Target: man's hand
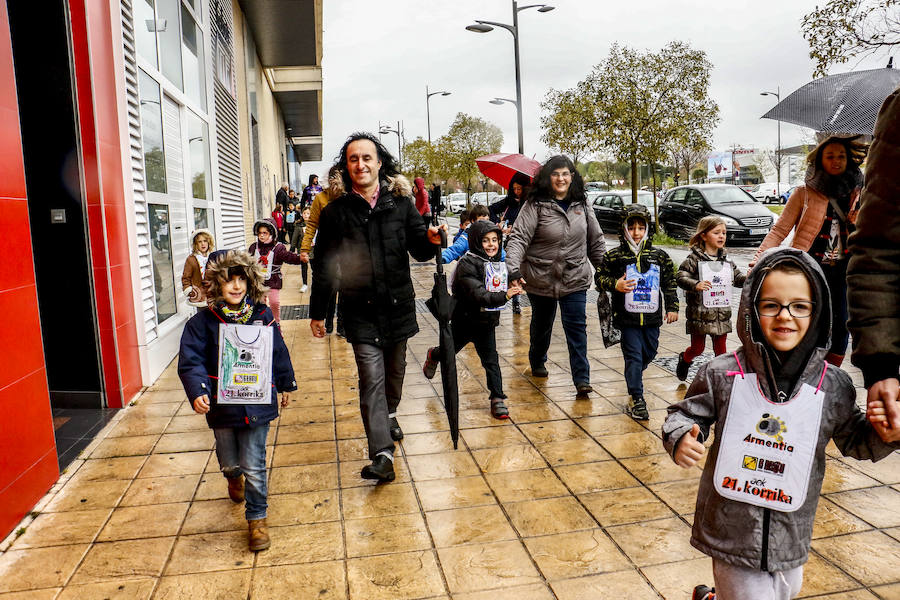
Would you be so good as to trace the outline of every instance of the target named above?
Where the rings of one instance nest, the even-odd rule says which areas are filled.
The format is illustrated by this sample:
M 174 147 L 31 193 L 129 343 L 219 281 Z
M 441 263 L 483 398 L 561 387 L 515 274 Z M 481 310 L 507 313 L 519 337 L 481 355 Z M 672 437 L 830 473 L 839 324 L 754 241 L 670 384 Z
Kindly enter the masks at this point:
M 696 292 L 697 291 L 702 291 L 709 290 L 711 287 L 711 283 L 708 281 L 699 281 L 695 287 Z
M 427 237 L 430 243 L 437 245 L 441 244 L 440 230 L 447 231 L 447 227 L 446 224 L 442 224 L 439 226 L 430 226 L 427 231 Z
M 615 287 L 616 291 L 623 293 L 631 292 L 636 286 L 636 280 L 626 280 L 626 276 L 623 274 L 616 282 Z
M 310 325 L 313 336 L 319 338 L 324 338 L 326 334 L 324 320 L 311 320 Z
M 309 262 L 309 253 L 304 251 L 301 251 L 299 255 L 302 262 L 307 263 Z
M 194 399 L 192 404 L 193 406 L 193 410 L 198 414 L 204 414 L 208 413 L 210 409 L 209 400 L 208 396 L 204 394 Z
M 680 439 L 674 456 L 676 464 L 685 468 L 689 468 L 696 465 L 705 452 L 705 448 L 703 444 L 698 441 L 700 430 L 698 425 L 694 424 L 691 430 Z
M 668 324 L 674 323 L 678 320 L 679 316 L 677 312 L 667 312 L 665 316 L 665 322 Z
M 896 378 L 889 378 L 877 382 L 869 388 L 867 396 L 867 417 L 872 424 L 880 423 L 887 428 L 900 432 L 900 396 L 900 381 Z
M 285 409 L 288 405 L 289 401 L 290 392 L 282 392 L 281 395 L 280 402 L 280 406 Z

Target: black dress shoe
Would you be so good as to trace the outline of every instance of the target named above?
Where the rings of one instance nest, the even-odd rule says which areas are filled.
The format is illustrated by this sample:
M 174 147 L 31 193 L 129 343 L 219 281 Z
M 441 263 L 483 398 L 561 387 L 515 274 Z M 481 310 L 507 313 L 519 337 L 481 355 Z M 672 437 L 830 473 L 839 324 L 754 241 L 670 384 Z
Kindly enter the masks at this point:
M 393 466 L 393 461 L 383 455 L 377 455 L 371 464 L 362 468 L 361 473 L 361 477 L 365 479 L 376 479 L 380 481 L 393 481 L 395 477 Z
M 549 373 L 545 366 L 543 365 L 538 366 L 532 365 L 531 370 L 532 376 L 537 377 L 543 378 L 548 377 Z
M 391 438 L 395 441 L 399 441 L 403 439 L 404 435 L 402 430 L 396 418 L 390 418 L 390 434 Z

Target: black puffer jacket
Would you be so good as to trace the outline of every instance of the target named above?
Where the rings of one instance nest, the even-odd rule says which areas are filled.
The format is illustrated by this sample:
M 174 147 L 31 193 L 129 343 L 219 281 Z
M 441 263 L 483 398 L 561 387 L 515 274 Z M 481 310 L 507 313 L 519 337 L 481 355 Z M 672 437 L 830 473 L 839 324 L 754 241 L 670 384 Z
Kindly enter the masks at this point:
M 437 247 L 428 241 L 422 218 L 415 207 L 409 182 L 402 175 L 381 182 L 379 197 L 374 208 L 356 192 L 346 193 L 329 203 L 321 212 L 313 262 L 313 284 L 310 302 L 310 317 L 315 320 L 324 320 L 332 289 L 339 289 L 344 328 L 348 342 L 380 345 L 397 342 L 410 338 L 418 332 L 414 301 L 415 295 L 410 275 L 409 254 L 421 262 L 434 257 Z
M 470 227 L 468 235 L 469 243 L 469 251 L 459 260 L 453 279 L 452 289 L 456 304 L 452 317 L 454 321 L 494 327 L 498 325 L 500 312 L 495 310 L 484 311 L 483 308 L 496 308 L 504 306 L 507 301 L 506 292 L 491 292 L 486 289 L 485 271 L 487 262 L 500 263 L 500 250 L 492 259 L 487 256 L 482 246 L 482 239 L 490 231 L 497 232 L 500 248 L 502 248 L 502 233 L 497 225 L 489 221 L 478 221 Z

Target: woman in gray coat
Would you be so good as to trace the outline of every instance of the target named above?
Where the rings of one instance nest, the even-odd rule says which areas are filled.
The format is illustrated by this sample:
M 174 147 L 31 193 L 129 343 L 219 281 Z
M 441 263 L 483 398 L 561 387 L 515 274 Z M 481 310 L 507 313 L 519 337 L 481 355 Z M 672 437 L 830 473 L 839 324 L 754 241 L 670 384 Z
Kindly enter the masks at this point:
M 587 205 L 583 181 L 569 157 L 559 155 L 551 158 L 541 167 L 529 197 L 520 211 L 507 246 L 507 264 L 510 280 L 520 280 L 525 287 L 532 309 L 529 358 L 533 377 L 548 377 L 545 364 L 558 304 L 567 342 L 572 377 L 579 396 L 591 393 L 589 364 L 587 358 L 586 312 L 586 292 L 591 284 L 594 271 L 601 261 L 605 250 L 603 234 L 592 209 Z

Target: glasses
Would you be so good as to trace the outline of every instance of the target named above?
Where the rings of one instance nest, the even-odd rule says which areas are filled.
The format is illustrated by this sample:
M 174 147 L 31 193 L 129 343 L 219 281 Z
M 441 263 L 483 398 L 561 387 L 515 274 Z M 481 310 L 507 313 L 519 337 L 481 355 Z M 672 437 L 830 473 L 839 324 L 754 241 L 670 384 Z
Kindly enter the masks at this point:
M 814 303 L 809 301 L 797 301 L 783 305 L 777 302 L 768 300 L 762 300 L 757 305 L 757 309 L 759 316 L 772 317 L 776 317 L 780 315 L 783 309 L 787 309 L 791 317 L 798 318 L 810 318 L 814 307 Z
M 563 171 L 555 171 L 550 174 L 551 178 L 562 179 L 571 179 L 572 175 L 571 171 L 567 170 Z

